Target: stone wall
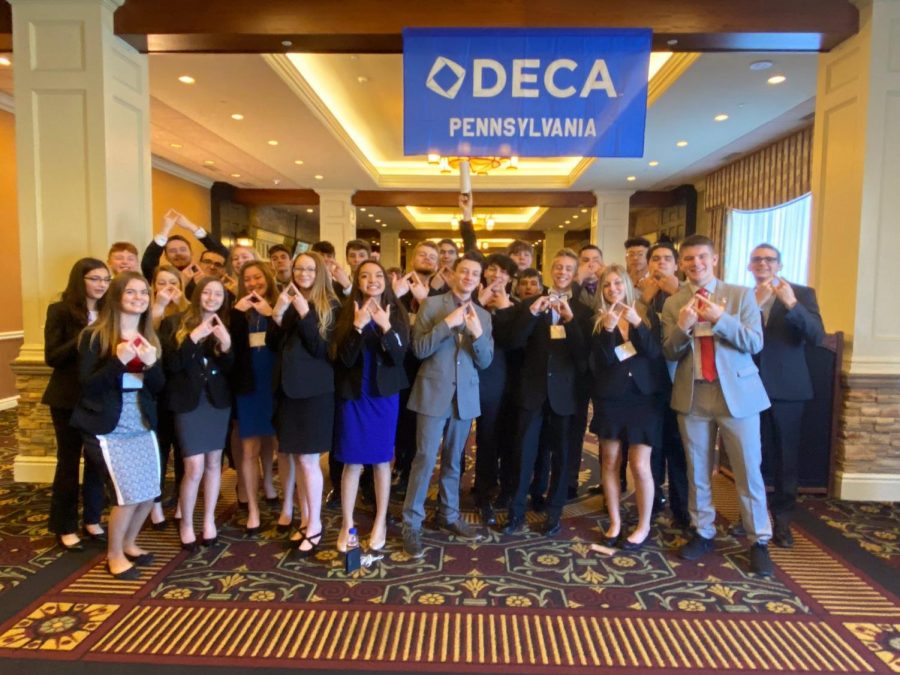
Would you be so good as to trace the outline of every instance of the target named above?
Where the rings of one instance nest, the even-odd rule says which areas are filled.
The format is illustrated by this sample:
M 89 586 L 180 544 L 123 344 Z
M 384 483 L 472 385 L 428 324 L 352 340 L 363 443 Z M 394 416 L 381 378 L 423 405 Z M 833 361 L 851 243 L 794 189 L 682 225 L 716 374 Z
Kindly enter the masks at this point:
M 42 363 L 23 363 L 18 360 L 12 363 L 11 367 L 16 376 L 16 385 L 20 396 L 17 408 L 17 434 L 18 452 L 19 456 L 38 457 L 56 457 L 55 435 L 49 408 L 40 402 L 49 381 L 51 369 Z

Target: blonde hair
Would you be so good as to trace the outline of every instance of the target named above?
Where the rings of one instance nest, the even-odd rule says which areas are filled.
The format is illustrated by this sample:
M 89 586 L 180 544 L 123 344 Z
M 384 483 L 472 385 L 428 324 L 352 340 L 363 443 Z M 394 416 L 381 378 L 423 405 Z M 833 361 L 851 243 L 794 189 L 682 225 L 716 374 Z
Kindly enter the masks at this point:
M 100 354 L 114 356 L 116 348 L 121 340 L 120 322 L 122 314 L 121 306 L 124 292 L 129 282 L 133 280 L 140 280 L 150 292 L 150 285 L 140 272 L 128 271 L 121 273 L 114 278 L 105 296 L 105 300 L 96 321 L 84 330 L 90 337 L 92 343 L 99 342 Z M 151 305 L 148 297 L 148 307 L 140 316 L 138 327 L 140 334 L 157 349 L 159 359 L 161 355 L 161 346 L 152 322 Z
M 333 306 L 337 301 L 331 280 L 331 276 L 325 263 L 325 259 L 319 253 L 312 251 L 307 251 L 298 255 L 293 261 L 291 271 L 292 282 L 297 285 L 294 281 L 294 271 L 299 260 L 304 257 L 313 260 L 316 270 L 315 277 L 307 300 L 313 304 L 318 318 L 320 336 L 324 339 L 327 335 L 334 318 Z
M 156 282 L 158 277 L 161 272 L 165 272 L 174 276 L 177 280 L 177 284 L 181 294 L 178 301 L 168 303 L 165 308 L 161 318 L 166 318 L 178 312 L 182 312 L 188 307 L 188 303 L 185 292 L 183 278 L 179 270 L 172 265 L 165 264 L 157 266 L 153 273 L 150 286 L 153 303 L 156 299 Z
M 227 292 L 222 281 L 213 277 L 204 277 L 196 284 L 190 304 L 182 316 L 178 329 L 175 336 L 176 345 L 180 347 L 184 340 L 202 321 L 203 311 L 200 305 L 202 293 L 209 284 L 216 283 L 222 287 L 223 293 L 223 299 L 222 304 L 216 313 L 220 321 L 227 326 L 227 315 L 226 308 Z
M 633 305 L 635 298 L 634 287 L 626 270 L 622 265 L 615 263 L 606 267 L 600 277 L 598 284 L 597 291 L 600 296 L 600 303 L 594 325 L 593 332 L 598 334 L 602 328 L 602 322 L 600 316 L 600 312 L 604 312 L 609 310 L 610 306 L 603 293 L 604 286 L 609 275 L 616 274 L 623 281 L 625 288 L 625 303 L 629 305 Z

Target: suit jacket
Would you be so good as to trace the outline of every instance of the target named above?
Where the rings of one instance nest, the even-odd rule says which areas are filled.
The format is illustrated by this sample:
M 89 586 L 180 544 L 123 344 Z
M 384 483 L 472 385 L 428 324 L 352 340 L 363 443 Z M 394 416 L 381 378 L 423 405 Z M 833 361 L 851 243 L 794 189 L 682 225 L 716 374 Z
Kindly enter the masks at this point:
M 91 341 L 89 332 L 80 336 L 78 350 L 81 396 L 71 418 L 70 424 L 89 434 L 100 435 L 110 433 L 117 426 L 122 410 L 122 377 L 127 369 L 115 355 L 99 353 L 99 341 Z M 163 388 L 165 381 L 161 361 L 157 360 L 154 365 L 144 371 L 143 385 L 138 394 L 138 402 L 144 418 L 152 430 L 157 426 L 156 396 Z
M 524 301 L 516 308 L 516 320 L 512 331 L 514 348 L 523 348 L 523 357 L 518 394 L 518 404 L 527 410 L 538 410 L 548 399 L 553 412 L 559 415 L 570 415 L 575 413 L 579 378 L 587 370 L 587 359 L 584 326 L 589 320 L 590 310 L 579 302 L 570 302 L 575 318 L 564 326 L 565 339 L 550 339 L 551 314 L 546 312 L 534 317 L 530 310 L 538 296 Z
M 753 290 L 745 287 L 729 285 L 717 279 L 714 295 L 718 299 L 726 299 L 724 313 L 712 328 L 715 346 L 715 360 L 719 384 L 731 416 L 738 418 L 746 417 L 768 408 L 770 404 L 752 356 L 763 348 L 763 339 L 760 314 Z M 694 297 L 690 285 L 686 284 L 665 301 L 662 317 L 664 334 L 663 351 L 666 358 L 677 362 L 671 405 L 678 413 L 689 414 L 691 410 L 695 377 L 693 354 L 693 331 L 686 333 L 677 326 L 679 310 Z
M 78 337 L 87 324 L 76 319 L 62 302 L 57 302 L 48 306 L 44 332 L 45 338 L 45 362 L 53 371 L 41 402 L 52 407 L 74 410 L 80 396 L 80 388 L 78 370 Z
M 428 298 L 420 305 L 412 335 L 412 348 L 415 355 L 421 362 L 410 396 L 408 407 L 412 411 L 437 417 L 445 415 L 450 408 L 455 394 L 460 419 L 471 419 L 480 416 L 479 377 L 478 370 L 488 368 L 493 358 L 494 348 L 491 317 L 487 311 L 472 303 L 482 326 L 482 335 L 476 340 L 466 331 L 459 328 L 451 330 L 443 319 L 457 308 L 454 295 L 450 292 Z
M 391 312 L 391 330 L 382 334 L 381 329 L 376 326 L 374 332 L 367 330 L 361 334 L 354 329 L 349 331 L 338 347 L 336 368 L 337 388 L 339 394 L 343 399 L 352 400 L 359 399 L 362 393 L 363 367 L 364 363 L 363 351 L 370 343 L 378 343 L 375 351 L 374 378 L 375 386 L 379 396 L 390 396 L 409 386 L 404 365 L 404 359 L 409 346 L 409 327 L 407 321 L 394 312 Z
M 335 302 L 331 307 L 332 321 L 324 339 L 320 334 L 318 316 L 314 304 L 310 302 L 310 310 L 302 319 L 293 306 L 288 307 L 283 317 L 281 327 L 270 320 L 267 335 L 267 343 L 277 354 L 273 383 L 274 390 L 294 399 L 310 398 L 335 391 L 334 369 L 328 357 L 328 346 L 333 336 L 339 304 Z
M 824 326 L 819 310 L 814 289 L 804 286 L 791 284 L 798 302 L 790 311 L 776 296 L 771 308 L 768 321 L 763 327 L 764 339 L 763 349 L 754 358 L 760 370 L 760 375 L 770 399 L 794 401 L 809 400 L 813 398 L 813 389 L 806 358 L 806 345 L 817 345 L 824 338 Z
M 205 391 L 214 407 L 221 409 L 230 408 L 232 401 L 231 391 L 228 380 L 234 361 L 234 348 L 223 354 L 217 352 L 215 339 L 209 339 L 196 343 L 187 335 L 179 347 L 176 343 L 176 334 L 181 322 L 181 315 L 175 315 L 164 320 L 160 330 L 160 337 L 163 344 L 163 365 L 166 376 L 166 395 L 167 409 L 176 413 L 185 413 L 195 410 L 199 404 L 201 393 Z
M 255 310 L 251 309 L 245 312 L 232 308 L 229 317 L 229 329 L 232 339 L 232 350 L 234 354 L 234 362 L 231 374 L 230 383 L 232 390 L 235 394 L 249 394 L 255 391 L 256 385 L 252 363 L 251 349 L 249 345 L 250 324 L 248 322 L 248 317 L 256 318 Z M 275 351 L 274 347 L 269 343 L 269 331 L 275 322 L 268 316 L 267 321 L 267 347 Z
M 592 334 L 590 341 L 591 351 L 591 364 L 593 373 L 591 394 L 596 399 L 615 399 L 620 397 L 623 391 L 629 390 L 633 381 L 641 393 L 648 395 L 655 394 L 666 388 L 666 374 L 661 365 L 661 347 L 646 324 L 642 322 L 637 328 L 631 327 L 628 338 L 638 353 L 621 362 L 614 350 L 625 342 L 618 326 L 611 332 L 601 329 L 599 333 Z

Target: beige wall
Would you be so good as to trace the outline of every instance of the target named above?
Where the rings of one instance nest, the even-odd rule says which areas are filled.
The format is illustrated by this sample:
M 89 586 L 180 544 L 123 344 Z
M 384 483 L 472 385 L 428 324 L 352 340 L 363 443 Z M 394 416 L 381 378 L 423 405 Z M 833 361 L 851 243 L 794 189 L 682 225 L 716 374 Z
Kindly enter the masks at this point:
M 194 223 L 210 231 L 210 193 L 209 189 L 154 168 L 152 174 L 152 214 L 154 235 L 161 227 L 165 213 L 170 207 L 183 214 Z M 203 249 L 191 233 L 177 226 L 172 234 L 181 234 L 191 242 L 195 257 L 199 257 Z M 141 252 L 148 242 L 135 242 Z
M 4 334 L 22 331 L 21 267 L 20 263 L 17 203 L 16 168 L 14 117 L 11 113 L 0 111 L 0 248 L 6 252 L 4 263 L 0 268 L 0 304 L 5 309 L 0 314 L 0 401 L 16 395 L 15 378 L 8 365 L 17 355 L 22 342 L 21 338 L 10 338 Z

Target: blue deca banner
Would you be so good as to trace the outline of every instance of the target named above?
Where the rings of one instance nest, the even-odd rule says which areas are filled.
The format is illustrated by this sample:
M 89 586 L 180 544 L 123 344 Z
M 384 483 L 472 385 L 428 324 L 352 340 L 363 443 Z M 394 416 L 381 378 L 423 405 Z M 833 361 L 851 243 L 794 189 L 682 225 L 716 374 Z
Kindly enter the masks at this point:
M 407 156 L 434 153 L 457 156 L 510 156 L 551 157 L 560 156 L 639 157 L 643 156 L 649 64 L 652 36 L 650 29 L 405 29 L 403 33 L 404 51 L 404 151 Z

